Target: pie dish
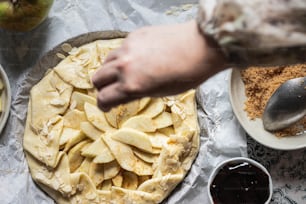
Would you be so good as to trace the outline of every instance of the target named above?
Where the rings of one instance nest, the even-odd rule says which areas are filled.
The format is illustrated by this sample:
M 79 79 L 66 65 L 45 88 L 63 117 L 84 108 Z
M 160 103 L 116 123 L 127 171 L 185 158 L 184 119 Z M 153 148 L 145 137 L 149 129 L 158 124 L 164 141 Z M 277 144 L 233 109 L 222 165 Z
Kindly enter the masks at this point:
M 97 39 L 91 42 L 85 43 L 77 47 L 68 43 L 63 43 L 61 47 L 64 53 L 52 53 L 63 59 L 51 69 L 47 71 L 41 80 L 31 89 L 23 144 L 32 177 L 39 186 L 58 203 L 105 203 L 124 204 L 129 203 L 146 204 L 161 203 L 184 178 L 191 166 L 197 154 L 199 147 L 199 129 L 197 119 L 195 97 L 195 90 L 190 90 L 179 95 L 160 98 L 144 98 L 117 107 L 106 113 L 99 110 L 96 105 L 96 92 L 90 80 L 95 71 L 100 67 L 108 53 L 120 45 L 123 38 Z

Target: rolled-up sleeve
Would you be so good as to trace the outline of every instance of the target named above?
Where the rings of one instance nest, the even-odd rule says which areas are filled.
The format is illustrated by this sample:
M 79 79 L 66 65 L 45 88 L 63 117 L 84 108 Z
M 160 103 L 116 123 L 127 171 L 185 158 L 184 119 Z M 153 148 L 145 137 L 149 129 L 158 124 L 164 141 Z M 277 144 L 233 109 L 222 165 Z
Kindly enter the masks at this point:
M 218 43 L 232 66 L 244 67 L 250 65 L 259 65 L 263 66 L 292 64 L 306 62 L 306 0 L 200 0 L 200 6 L 197 21 L 203 34 L 214 38 Z

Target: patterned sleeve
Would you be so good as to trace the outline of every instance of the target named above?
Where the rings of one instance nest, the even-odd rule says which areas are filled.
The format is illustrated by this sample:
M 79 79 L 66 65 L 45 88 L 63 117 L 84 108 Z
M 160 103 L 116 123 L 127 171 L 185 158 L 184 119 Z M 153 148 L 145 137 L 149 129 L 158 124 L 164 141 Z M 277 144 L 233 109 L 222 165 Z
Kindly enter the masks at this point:
M 197 17 L 197 21 L 203 33 L 214 38 L 219 44 L 232 66 L 244 67 L 250 65 L 255 65 L 266 66 L 292 64 L 306 62 L 306 0 L 200 0 L 200 9 Z

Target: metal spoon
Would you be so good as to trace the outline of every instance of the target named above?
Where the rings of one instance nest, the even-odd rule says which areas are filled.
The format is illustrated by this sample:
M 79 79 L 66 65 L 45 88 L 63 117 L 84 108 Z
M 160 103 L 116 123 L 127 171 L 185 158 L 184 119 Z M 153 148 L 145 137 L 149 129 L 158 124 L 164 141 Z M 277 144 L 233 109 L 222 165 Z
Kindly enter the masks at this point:
M 282 84 L 273 94 L 269 100 L 266 106 L 262 117 L 264 128 L 269 131 L 275 131 L 283 129 L 290 126 L 301 119 L 306 115 L 306 77 L 300 77 L 302 78 L 297 78 L 289 80 Z

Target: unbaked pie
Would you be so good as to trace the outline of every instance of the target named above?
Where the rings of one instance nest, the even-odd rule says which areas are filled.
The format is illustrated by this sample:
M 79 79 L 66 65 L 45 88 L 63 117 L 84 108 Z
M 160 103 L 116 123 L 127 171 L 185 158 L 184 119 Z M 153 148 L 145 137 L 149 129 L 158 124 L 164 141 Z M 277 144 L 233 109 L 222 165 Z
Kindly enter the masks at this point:
M 146 204 L 160 203 L 184 178 L 197 154 L 199 147 L 199 129 L 197 119 L 195 97 L 195 91 L 191 90 L 179 95 L 160 98 L 143 98 L 117 107 L 106 113 L 100 111 L 96 105 L 96 92 L 90 80 L 92 75 L 101 65 L 108 53 L 122 43 L 122 39 L 113 39 L 111 40 L 99 40 L 82 46 L 78 48 L 70 48 L 66 43 L 63 47 L 69 54 L 57 66 L 47 72 L 40 82 L 31 89 L 24 138 L 24 147 L 31 174 L 36 183 L 59 204 L 66 203 L 80 203 Z

